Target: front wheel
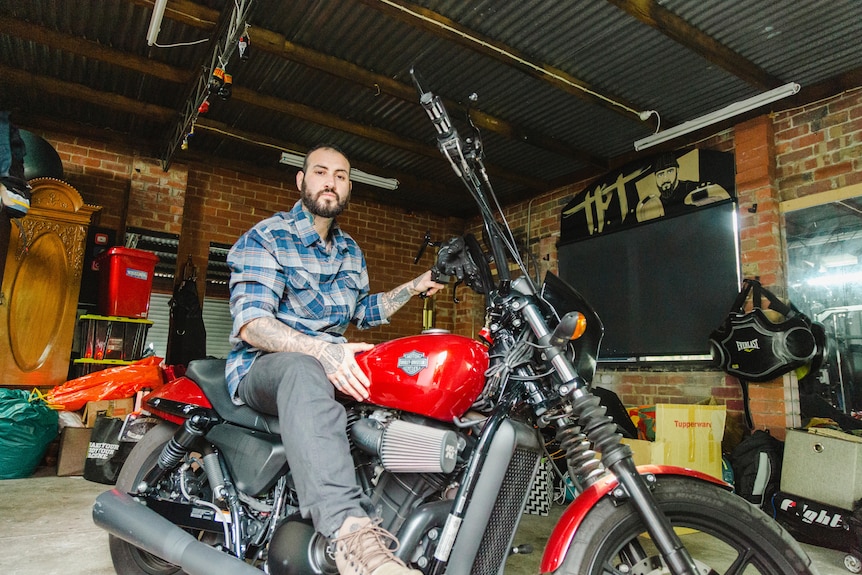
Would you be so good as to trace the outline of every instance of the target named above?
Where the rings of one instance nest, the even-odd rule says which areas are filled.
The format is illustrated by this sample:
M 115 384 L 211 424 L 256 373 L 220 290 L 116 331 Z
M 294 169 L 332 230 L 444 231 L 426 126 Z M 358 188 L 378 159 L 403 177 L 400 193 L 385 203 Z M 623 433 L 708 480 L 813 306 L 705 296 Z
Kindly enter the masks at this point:
M 777 523 L 759 509 L 716 485 L 681 476 L 660 476 L 653 494 L 659 507 L 669 519 L 703 575 L 810 575 L 814 573 L 808 557 L 795 540 Z M 664 575 L 670 573 L 650 540 L 643 522 L 631 504 L 617 506 L 610 497 L 604 497 L 586 516 L 574 536 L 562 566 L 556 573 L 560 575 Z

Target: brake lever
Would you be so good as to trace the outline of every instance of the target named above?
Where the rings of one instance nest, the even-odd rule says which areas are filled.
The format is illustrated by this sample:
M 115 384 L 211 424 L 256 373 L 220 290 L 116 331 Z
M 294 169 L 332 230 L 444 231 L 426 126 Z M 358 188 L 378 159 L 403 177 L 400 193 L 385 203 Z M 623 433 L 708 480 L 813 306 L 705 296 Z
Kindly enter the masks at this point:
M 456 304 L 460 303 L 461 300 L 458 299 L 457 294 L 457 287 L 463 283 L 463 280 L 457 280 L 453 286 L 452 290 L 453 292 L 452 301 Z

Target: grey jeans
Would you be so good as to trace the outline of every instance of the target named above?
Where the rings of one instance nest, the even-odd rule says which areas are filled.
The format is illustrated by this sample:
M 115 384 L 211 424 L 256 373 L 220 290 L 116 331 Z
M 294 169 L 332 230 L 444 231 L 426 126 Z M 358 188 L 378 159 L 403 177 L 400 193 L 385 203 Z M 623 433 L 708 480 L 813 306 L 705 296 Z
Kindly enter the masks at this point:
M 239 385 L 238 395 L 249 406 L 259 411 L 278 416 L 281 436 L 299 499 L 302 516 L 311 519 L 316 530 L 327 536 L 333 536 L 348 516 L 366 517 L 372 509 L 371 502 L 363 493 L 357 483 L 346 431 L 347 416 L 344 407 L 335 400 L 335 391 L 318 360 L 306 354 L 281 352 L 260 355 Z

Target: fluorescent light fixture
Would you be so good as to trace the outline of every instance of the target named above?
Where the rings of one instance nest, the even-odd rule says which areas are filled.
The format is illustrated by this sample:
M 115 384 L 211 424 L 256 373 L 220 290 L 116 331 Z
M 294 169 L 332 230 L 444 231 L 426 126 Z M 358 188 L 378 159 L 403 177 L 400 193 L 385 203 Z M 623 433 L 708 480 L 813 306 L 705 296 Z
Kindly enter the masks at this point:
M 396 190 L 400 183 L 397 179 L 391 178 L 387 178 L 367 173 L 355 168 L 351 168 L 350 175 L 350 179 L 355 182 L 359 182 L 389 190 Z M 282 152 L 280 160 L 280 163 L 297 167 L 302 168 L 304 164 L 305 155 L 288 152 Z
M 862 272 L 854 272 L 850 273 L 831 273 L 818 276 L 805 280 L 805 283 L 810 286 L 838 287 L 850 284 L 862 284 Z
M 634 146 L 636 151 L 640 151 L 711 125 L 799 92 L 801 86 L 796 83 L 790 83 L 742 101 L 734 103 L 713 112 L 635 141 Z
M 156 43 L 165 11 L 167 0 L 155 0 L 153 11 L 147 35 L 147 43 L 149 47 Z
M 841 254 L 832 254 L 821 257 L 821 262 L 824 268 L 833 268 L 838 267 L 853 266 L 858 264 L 858 257 L 852 254 L 845 253 Z

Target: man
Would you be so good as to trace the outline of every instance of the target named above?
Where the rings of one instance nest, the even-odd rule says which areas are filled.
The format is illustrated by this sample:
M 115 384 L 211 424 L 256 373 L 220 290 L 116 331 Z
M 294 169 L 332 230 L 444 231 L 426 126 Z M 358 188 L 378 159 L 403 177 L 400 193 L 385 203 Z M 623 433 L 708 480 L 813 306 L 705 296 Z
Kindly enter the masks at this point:
M 662 202 L 667 205 L 683 205 L 691 207 L 698 207 L 730 198 L 730 194 L 720 185 L 706 180 L 697 181 L 679 180 L 679 164 L 677 158 L 671 153 L 666 153 L 659 157 L 654 168 L 656 183 L 659 190 Z
M 689 193 L 700 187 L 697 182 L 678 179 L 679 173 L 679 165 L 675 155 L 667 153 L 660 156 L 656 162 L 654 169 L 655 178 L 657 187 L 660 193 L 661 201 L 666 205 L 682 205 Z
M 373 348 L 369 343 L 348 343 L 343 335 L 350 321 L 362 329 L 384 323 L 413 296 L 425 292 L 431 296 L 444 286 L 431 280 L 430 271 L 386 293 L 370 295 L 365 260 L 356 242 L 339 227 L 335 218 L 348 206 L 351 190 L 349 159 L 337 148 L 326 144 L 312 148 L 295 180 L 302 196 L 289 212 L 281 212 L 257 224 L 239 239 L 229 253 L 233 348 L 226 363 L 228 386 L 233 398 L 260 411 L 279 415 L 282 438 L 300 501 L 302 515 L 311 518 L 317 531 L 335 540 L 337 564 L 340 574 L 385 575 L 418 574 L 393 555 L 388 544 L 394 537 L 368 518 L 373 506 L 357 485 L 346 432 L 346 412 L 335 399 L 335 389 L 360 401 L 368 399 L 369 380 L 356 363 L 354 354 Z

